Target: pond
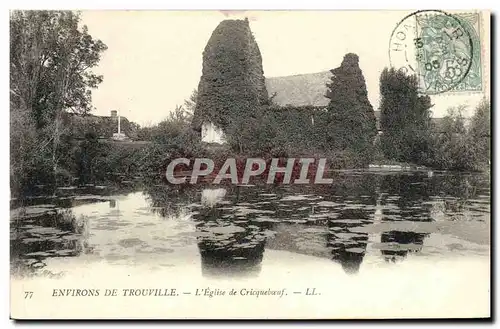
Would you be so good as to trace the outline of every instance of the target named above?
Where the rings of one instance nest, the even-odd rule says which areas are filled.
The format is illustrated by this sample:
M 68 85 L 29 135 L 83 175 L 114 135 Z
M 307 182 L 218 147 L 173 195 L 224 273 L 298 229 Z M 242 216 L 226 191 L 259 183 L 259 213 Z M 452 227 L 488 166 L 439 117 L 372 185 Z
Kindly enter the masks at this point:
M 453 296 L 465 301 L 472 296 L 470 291 L 481 296 L 476 306 L 484 310 L 489 303 L 490 227 L 490 178 L 488 174 L 474 174 L 418 171 L 396 172 L 338 171 L 332 185 L 254 185 L 250 186 L 218 185 L 173 186 L 157 185 L 142 187 L 131 192 L 110 194 L 100 193 L 74 195 L 58 198 L 35 198 L 27 205 L 11 209 L 11 272 L 14 277 L 39 277 L 63 278 L 68 275 L 86 273 L 132 273 L 138 270 L 149 273 L 217 279 L 256 279 L 274 283 L 284 280 L 307 283 L 308 279 L 335 278 L 338 290 L 345 283 L 365 294 L 381 285 L 402 285 L 417 282 L 411 296 L 415 298 L 422 290 L 451 289 L 466 282 L 470 287 L 469 293 Z

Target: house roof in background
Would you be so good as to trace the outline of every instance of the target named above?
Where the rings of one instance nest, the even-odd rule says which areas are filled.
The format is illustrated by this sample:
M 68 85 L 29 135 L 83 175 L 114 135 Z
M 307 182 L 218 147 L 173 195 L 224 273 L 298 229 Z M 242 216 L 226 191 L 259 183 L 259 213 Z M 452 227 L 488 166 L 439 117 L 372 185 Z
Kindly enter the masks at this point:
M 270 98 L 276 93 L 272 101 L 280 106 L 286 106 L 288 105 L 296 107 L 307 106 L 315 106 L 320 107 L 327 106 L 330 100 L 325 96 L 327 89 L 326 85 L 330 80 L 333 74 L 329 71 L 325 71 L 315 73 L 266 78 L 265 83 Z M 430 118 L 435 127 L 439 130 L 442 124 L 442 118 Z M 375 116 L 377 120 L 377 127 L 380 131 L 380 119 L 381 113 L 379 109 L 374 109 Z
M 265 80 L 267 90 L 270 97 L 276 94 L 272 101 L 281 106 L 285 106 L 289 105 L 298 107 L 303 106 L 327 106 L 329 102 L 329 99 L 325 97 L 327 89 L 326 85 L 330 80 L 332 73 L 328 71 L 313 73 L 279 77 L 270 77 Z

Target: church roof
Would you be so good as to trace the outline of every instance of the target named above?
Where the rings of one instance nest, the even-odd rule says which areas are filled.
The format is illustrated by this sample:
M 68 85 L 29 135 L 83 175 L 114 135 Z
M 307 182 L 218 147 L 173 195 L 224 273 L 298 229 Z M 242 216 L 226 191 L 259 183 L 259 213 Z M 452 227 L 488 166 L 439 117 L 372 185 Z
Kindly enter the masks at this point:
M 297 107 L 304 106 L 316 106 L 320 107 L 328 105 L 329 101 L 325 96 L 327 90 L 326 83 L 328 83 L 332 74 L 330 71 L 324 71 L 315 73 L 278 77 L 270 77 L 265 80 L 267 90 L 270 97 L 273 97 L 273 102 L 281 106 L 293 106 Z

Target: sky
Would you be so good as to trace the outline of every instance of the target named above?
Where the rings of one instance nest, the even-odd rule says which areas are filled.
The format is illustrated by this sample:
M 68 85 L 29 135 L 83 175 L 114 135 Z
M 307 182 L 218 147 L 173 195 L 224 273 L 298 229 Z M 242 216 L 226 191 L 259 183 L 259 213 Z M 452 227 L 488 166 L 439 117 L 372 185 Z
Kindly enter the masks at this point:
M 197 87 L 202 73 L 202 53 L 213 31 L 222 20 L 249 18 L 251 27 L 262 54 L 264 75 L 270 77 L 325 71 L 339 66 L 345 54 L 351 52 L 358 54 L 362 71 L 366 81 L 369 100 L 376 110 L 379 105 L 379 76 L 384 67 L 390 66 L 389 47 L 391 33 L 400 21 L 411 12 L 403 11 L 258 11 L 250 12 L 194 11 L 125 11 L 82 11 L 82 24 L 86 24 L 92 37 L 101 39 L 108 47 L 94 72 L 104 75 L 104 81 L 93 93 L 94 115 L 109 115 L 110 110 L 117 110 L 124 116 L 142 126 L 155 124 L 165 118 L 177 105 L 181 105 Z M 444 116 L 448 108 L 463 104 L 469 106 L 467 114 L 471 114 L 474 106 L 489 92 L 489 82 L 486 74 L 485 93 L 448 93 L 432 96 L 434 118 Z M 489 44 L 483 43 L 483 72 L 489 72 Z M 483 27 L 483 40 L 489 40 L 489 25 Z

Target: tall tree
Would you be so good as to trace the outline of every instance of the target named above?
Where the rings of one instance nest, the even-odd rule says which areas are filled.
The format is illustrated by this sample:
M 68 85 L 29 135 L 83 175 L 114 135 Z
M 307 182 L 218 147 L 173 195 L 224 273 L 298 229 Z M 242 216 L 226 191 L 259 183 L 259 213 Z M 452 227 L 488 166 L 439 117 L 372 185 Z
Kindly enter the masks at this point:
M 374 138 L 377 133 L 376 124 L 376 120 L 373 108 L 368 99 L 366 84 L 361 70 L 359 66 L 359 59 L 356 54 L 350 53 L 345 55 L 340 67 L 330 70 L 334 74 L 331 78 L 331 82 L 327 84 L 328 90 L 326 95 L 330 100 L 327 110 L 329 119 L 329 130 L 327 134 L 327 145 L 337 152 L 347 152 L 356 156 L 360 156 L 360 160 L 365 164 L 370 161 L 373 147 Z
M 432 106 L 429 96 L 421 96 L 418 92 L 418 81 L 416 76 L 406 74 L 400 70 L 390 69 L 385 68 L 380 77 L 380 87 L 381 101 L 380 105 L 381 113 L 381 128 L 383 132 L 381 139 L 381 143 L 383 151 L 386 157 L 394 160 L 425 164 L 428 160 L 432 158 L 431 137 L 430 109 Z
M 192 119 L 196 107 L 198 95 L 198 91 L 195 89 L 194 89 L 191 94 L 189 98 L 184 101 L 183 107 L 187 113 L 190 117 Z
M 50 158 L 53 173 L 55 178 L 61 153 L 60 149 L 60 138 L 63 133 L 62 116 L 65 111 L 85 113 L 91 110 L 91 89 L 96 88 L 103 78 L 90 70 L 97 65 L 103 52 L 107 47 L 102 41 L 93 39 L 89 34 L 86 26 L 79 27 L 80 18 L 79 14 L 71 11 L 12 11 L 10 18 L 10 71 L 11 117 L 24 118 L 22 122 L 18 120 L 12 120 L 12 124 L 17 124 L 10 130 L 18 130 L 19 134 L 36 132 L 37 145 L 29 149 L 35 154 L 19 154 L 16 148 L 12 148 L 11 167 L 25 167 L 18 162 L 28 160 L 31 166 L 35 165 L 30 159 L 38 159 L 37 155 L 43 154 L 42 159 Z M 22 142 L 23 138 L 14 140 Z
M 491 123 L 490 119 L 491 113 L 491 106 L 489 100 L 483 99 L 477 106 L 474 114 L 471 121 L 470 129 L 470 133 L 480 162 L 486 165 L 489 165 L 491 158 Z
M 91 111 L 91 89 L 97 87 L 102 80 L 102 76 L 94 74 L 90 69 L 98 65 L 102 52 L 108 48 L 102 41 L 93 39 L 89 34 L 86 26 L 79 28 L 80 17 L 78 13 L 67 11 L 14 11 L 11 15 L 10 26 L 10 79 L 13 101 L 20 107 L 30 108 L 39 128 L 52 121 L 56 115 L 62 109 L 83 113 Z

